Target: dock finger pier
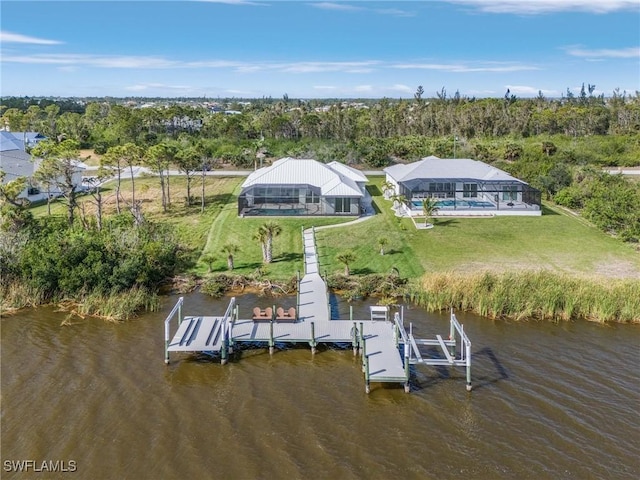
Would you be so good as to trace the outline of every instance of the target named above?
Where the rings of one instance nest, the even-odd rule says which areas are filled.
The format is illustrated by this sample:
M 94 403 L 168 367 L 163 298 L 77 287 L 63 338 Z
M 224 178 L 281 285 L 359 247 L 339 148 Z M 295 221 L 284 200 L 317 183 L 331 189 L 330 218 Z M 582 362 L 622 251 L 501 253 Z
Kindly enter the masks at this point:
M 302 229 L 304 256 L 304 276 L 298 275 L 296 308 L 253 308 L 247 318 L 242 317 L 235 297 L 231 299 L 225 312 L 218 316 L 184 315 L 184 298 L 180 298 L 164 322 L 165 352 L 165 363 L 169 365 L 171 352 L 205 352 L 219 356 L 223 365 L 229 361 L 234 349 L 244 342 L 268 345 L 270 353 L 274 354 L 276 343 L 308 344 L 313 354 L 320 343 L 339 344 L 351 344 L 355 356 L 360 354 L 366 392 L 370 393 L 372 382 L 403 384 L 406 392 L 410 392 L 410 374 L 412 365 L 465 367 L 466 371 L 466 389 L 471 391 L 471 343 L 462 326 L 451 311 L 449 332 L 444 336 L 438 335 L 430 339 L 414 338 L 412 326 L 405 327 L 402 311 L 390 318 L 388 306 L 370 306 L 370 319 L 331 320 L 330 298 L 326 283 L 320 274 L 314 228 Z M 434 348 L 440 353 L 436 357 L 431 353 Z M 424 354 L 425 349 L 429 349 L 429 355 Z

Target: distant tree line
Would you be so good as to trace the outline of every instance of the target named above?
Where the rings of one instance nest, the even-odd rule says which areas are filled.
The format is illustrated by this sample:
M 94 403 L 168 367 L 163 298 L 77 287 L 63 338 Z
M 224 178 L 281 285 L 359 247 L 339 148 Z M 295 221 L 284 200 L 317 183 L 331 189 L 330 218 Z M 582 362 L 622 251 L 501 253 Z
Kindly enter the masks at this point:
M 192 202 L 191 187 L 199 172 L 223 165 L 245 168 L 258 168 L 273 159 L 286 156 L 314 158 L 321 161 L 339 160 L 346 163 L 381 168 L 393 163 L 412 161 L 429 155 L 473 158 L 492 164 L 526 181 L 542 191 L 549 200 L 554 199 L 574 208 L 592 210 L 596 195 L 587 185 L 600 181 L 596 174 L 585 174 L 585 167 L 640 166 L 640 91 L 631 95 L 615 89 L 610 96 L 594 95 L 595 86 L 588 84 L 576 96 L 569 90 L 560 98 L 546 98 L 541 92 L 536 98 L 518 98 L 509 92 L 500 98 L 468 98 L 456 92 L 450 96 L 444 88 L 428 99 L 420 86 L 410 99 L 344 100 L 309 100 L 291 99 L 285 94 L 282 99 L 228 99 L 223 102 L 228 110 L 241 113 L 227 114 L 210 110 L 201 99 L 162 99 L 163 104 L 148 104 L 143 108 L 132 107 L 120 99 L 94 99 L 84 102 L 66 99 L 3 98 L 1 108 L 3 123 L 14 131 L 39 131 L 55 144 L 36 152 L 52 158 L 42 176 L 44 180 L 54 178 L 56 161 L 68 160 L 70 150 L 91 149 L 101 156 L 102 166 L 118 173 L 144 163 L 159 176 L 165 210 L 172 200 L 167 175 L 169 169 L 178 169 L 187 177 L 188 203 Z M 634 198 L 639 187 L 621 177 L 607 186 L 611 193 L 620 187 Z M 611 232 L 627 231 L 621 224 L 634 225 L 633 218 L 626 218 L 625 222 L 597 223 Z M 135 184 L 132 197 L 126 207 L 140 223 L 143 219 L 135 198 Z M 73 196 L 70 192 L 68 217 L 73 224 Z

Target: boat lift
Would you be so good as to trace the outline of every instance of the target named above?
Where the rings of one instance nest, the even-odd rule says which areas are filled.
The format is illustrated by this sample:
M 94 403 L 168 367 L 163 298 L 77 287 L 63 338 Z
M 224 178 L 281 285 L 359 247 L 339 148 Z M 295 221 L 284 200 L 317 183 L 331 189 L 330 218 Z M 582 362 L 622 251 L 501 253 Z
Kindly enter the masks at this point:
M 459 323 L 452 309 L 450 315 L 450 331 L 449 336 L 446 340 L 440 335 L 436 335 L 436 339 L 421 339 L 413 337 L 413 324 L 409 323 L 409 332 L 404 328 L 403 311 L 394 313 L 395 338 L 398 345 L 403 351 L 406 365 L 454 366 L 466 368 L 466 388 L 469 393 L 472 389 L 471 380 L 471 343 L 464 330 L 464 326 Z M 442 358 L 424 358 L 420 350 L 420 346 L 431 346 L 440 347 Z

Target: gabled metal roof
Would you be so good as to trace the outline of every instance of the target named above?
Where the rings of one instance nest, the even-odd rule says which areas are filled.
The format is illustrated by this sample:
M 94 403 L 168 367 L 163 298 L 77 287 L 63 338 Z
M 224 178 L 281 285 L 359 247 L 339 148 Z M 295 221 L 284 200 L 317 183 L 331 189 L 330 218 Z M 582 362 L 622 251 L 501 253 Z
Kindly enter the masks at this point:
M 333 161 L 327 164 L 327 166 L 341 174 L 357 182 L 362 182 L 366 183 L 368 180 L 364 173 L 345 164 L 336 161 Z
M 0 151 L 2 152 L 15 151 L 13 150 L 25 151 L 24 144 L 21 138 L 17 137 L 13 132 L 0 131 Z
M 400 164 L 385 168 L 384 172 L 398 182 L 406 182 L 419 179 L 483 181 L 503 182 L 504 181 L 526 183 L 518 179 L 499 169 L 480 161 L 469 159 L 443 159 L 433 156 L 429 156 L 419 161 L 408 164 Z
M 280 185 L 284 186 L 297 185 L 309 185 L 319 188 L 321 196 L 354 197 L 362 197 L 363 195 L 355 181 L 344 173 L 325 164 L 312 159 L 297 159 L 286 157 L 276 161 L 270 166 L 259 169 L 251 173 L 242 185 L 243 193 L 247 189 L 254 186 L 271 186 Z
M 15 180 L 20 177 L 31 177 L 34 173 L 36 165 L 32 160 L 31 155 L 19 149 L 18 149 L 0 151 L 0 170 L 6 173 L 3 183 L 6 183 Z

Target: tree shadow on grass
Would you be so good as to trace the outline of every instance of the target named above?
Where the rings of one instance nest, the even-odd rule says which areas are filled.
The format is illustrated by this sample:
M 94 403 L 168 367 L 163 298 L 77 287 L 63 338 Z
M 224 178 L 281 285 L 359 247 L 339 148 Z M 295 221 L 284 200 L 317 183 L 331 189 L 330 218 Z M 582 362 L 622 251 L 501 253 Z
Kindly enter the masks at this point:
M 303 254 L 301 253 L 295 253 L 290 252 L 282 254 L 276 258 L 274 258 L 273 263 L 282 262 L 287 262 L 291 261 L 296 262 L 301 262 L 303 258 Z
M 261 262 L 241 263 L 239 263 L 236 260 L 235 265 L 235 269 L 246 269 L 255 270 L 265 265 Z
M 367 185 L 366 188 L 372 197 L 377 196 L 382 196 L 382 192 L 381 191 L 377 185 Z
M 542 205 L 542 215 L 558 215 L 560 214 L 556 211 L 544 205 Z
M 459 219 L 437 219 L 434 223 L 434 228 L 436 228 L 442 226 L 449 226 L 454 225 L 459 223 Z
M 363 268 L 356 269 L 352 269 L 351 272 L 351 274 L 358 275 L 365 275 L 375 273 L 371 269 L 367 267 L 363 267 Z

